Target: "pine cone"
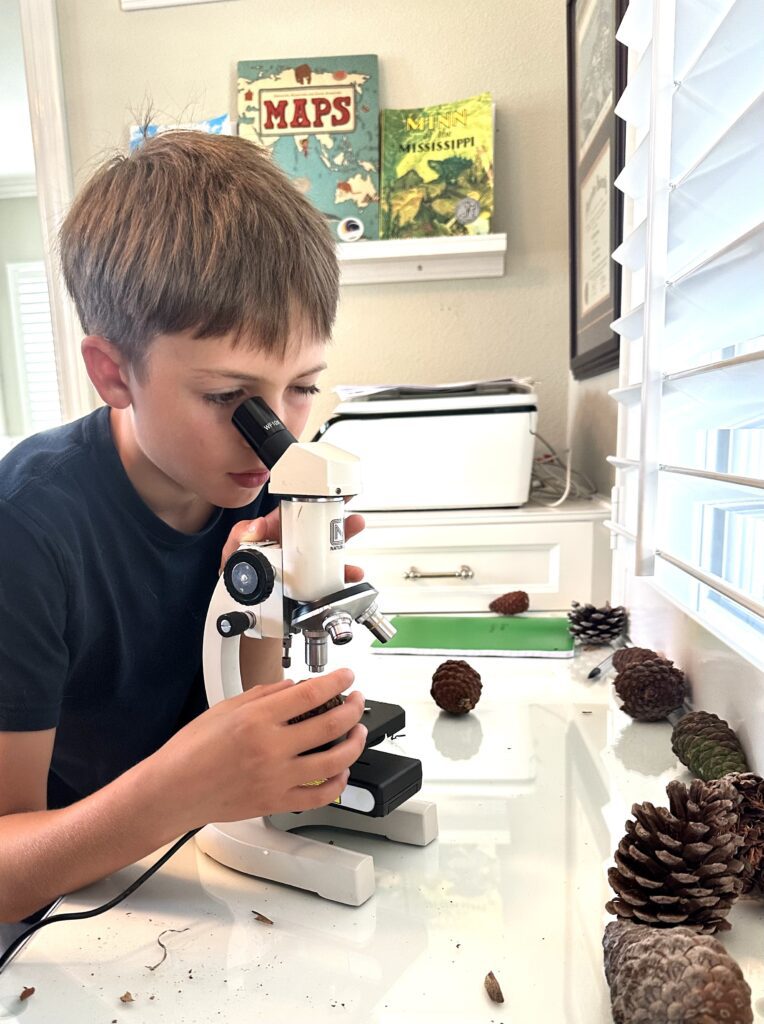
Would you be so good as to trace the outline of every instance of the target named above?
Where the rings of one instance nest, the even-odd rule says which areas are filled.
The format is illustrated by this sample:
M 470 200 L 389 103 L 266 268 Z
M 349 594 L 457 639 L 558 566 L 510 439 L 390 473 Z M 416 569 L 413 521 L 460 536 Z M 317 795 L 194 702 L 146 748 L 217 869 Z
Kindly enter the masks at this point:
M 668 783 L 669 809 L 646 802 L 632 807 L 634 819 L 626 821 L 626 833 L 614 855 L 616 866 L 609 869 L 608 879 L 617 896 L 605 905 L 610 914 L 661 928 L 682 924 L 695 931 L 706 933 L 730 929 L 726 917 L 742 886 L 740 875 L 744 866 L 735 856 L 743 840 L 738 833 L 740 796 L 733 785 L 725 780 L 706 782 L 695 780 L 688 787 L 678 781 Z
M 621 636 L 626 625 L 627 614 L 623 605 L 612 609 L 609 603 L 599 609 L 590 604 L 582 605 L 574 601 L 568 614 L 569 630 L 576 642 L 584 644 L 607 644 Z
M 472 710 L 480 699 L 482 689 L 481 676 L 463 660 L 447 660 L 437 668 L 432 678 L 431 695 L 439 707 L 453 714 L 464 714 Z
M 685 695 L 685 674 L 666 659 L 656 659 L 631 664 L 621 671 L 614 681 L 614 689 L 623 702 L 622 710 L 633 718 L 642 721 L 659 721 L 683 704 Z
M 660 655 L 653 651 L 642 647 L 624 647 L 615 651 L 612 658 L 612 662 L 613 666 L 617 672 L 621 672 L 627 667 L 633 664 L 641 663 L 647 661 L 661 659 Z
M 324 713 L 343 703 L 343 698 L 337 695 L 318 707 L 312 709 L 300 715 L 289 719 L 287 724 L 295 724 Z
M 719 941 L 709 936 L 699 935 L 684 927 L 660 930 L 618 920 L 607 925 L 603 941 L 606 979 L 610 988 L 614 1024 L 721 1024 L 752 1024 L 751 991 L 738 964 L 727 952 Z
M 743 885 L 741 894 L 764 900 L 764 779 L 753 773 L 732 773 L 725 776 L 723 780 L 732 783 L 741 796 L 739 832 L 744 842 L 737 855 L 744 865 L 741 876 Z
M 696 711 L 684 715 L 673 729 L 672 736 L 672 749 L 682 763 L 686 765 L 693 774 L 704 780 L 717 779 L 731 772 L 750 772 L 743 749 L 736 735 L 726 722 L 714 714 L 703 711 Z
M 527 611 L 529 608 L 529 595 L 524 591 L 509 592 L 493 600 L 489 605 L 490 611 L 503 615 L 513 615 Z

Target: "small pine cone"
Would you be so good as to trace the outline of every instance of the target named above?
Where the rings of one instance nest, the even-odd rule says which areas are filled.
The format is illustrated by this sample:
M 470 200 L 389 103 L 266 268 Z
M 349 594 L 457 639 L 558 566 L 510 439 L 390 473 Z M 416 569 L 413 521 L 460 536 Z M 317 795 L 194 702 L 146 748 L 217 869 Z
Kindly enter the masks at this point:
M 343 698 L 338 695 L 331 698 L 325 703 L 302 714 L 293 718 L 289 719 L 287 724 L 295 724 L 324 713 L 343 703 Z
M 603 940 L 605 967 L 615 1024 L 716 1024 L 723 1021 L 727 1024 L 752 1024 L 751 990 L 739 966 L 718 940 L 706 935 L 699 935 L 684 927 L 661 930 L 618 920 L 607 925 Z
M 684 673 L 667 660 L 656 658 L 655 659 L 631 664 L 621 671 L 614 681 L 614 687 L 622 702 L 622 710 L 636 720 L 645 721 L 658 721 L 667 717 L 669 713 L 683 705 L 686 690 Z
M 626 833 L 614 855 L 616 866 L 609 869 L 608 880 L 617 896 L 605 905 L 608 912 L 620 918 L 661 928 L 683 925 L 695 931 L 709 933 L 730 929 L 726 918 L 742 887 L 740 876 L 744 865 L 735 857 L 743 839 L 738 833 L 740 796 L 733 785 L 725 780 L 706 782 L 695 780 L 688 787 L 676 780 L 668 784 L 669 808 L 655 806 L 648 802 L 632 805 L 633 820 L 626 821 Z
M 598 645 L 607 644 L 621 636 L 626 626 L 627 614 L 623 605 L 612 609 L 608 602 L 602 609 L 589 604 L 582 605 L 574 601 L 567 615 L 569 623 L 569 631 L 577 643 Z
M 682 717 L 672 731 L 672 749 L 682 763 L 688 767 L 693 774 L 704 780 L 717 779 L 731 772 L 746 773 L 750 771 L 743 749 L 736 735 L 727 722 L 712 713 L 697 710 Z
M 615 651 L 612 658 L 612 662 L 613 666 L 617 672 L 621 672 L 630 665 L 652 660 L 661 659 L 660 655 L 653 651 L 642 647 L 624 647 Z
M 524 591 L 509 592 L 493 600 L 489 605 L 490 611 L 503 615 L 513 615 L 527 611 L 529 608 L 529 595 Z
M 437 668 L 432 678 L 431 695 L 439 707 L 453 714 L 465 714 L 473 709 L 480 699 L 482 689 L 481 676 L 463 660 L 447 660 Z
M 764 900 L 764 779 L 753 773 L 732 773 L 725 776 L 723 780 L 732 783 L 741 796 L 739 832 L 744 842 L 737 855 L 744 865 L 741 876 L 743 885 L 742 895 Z

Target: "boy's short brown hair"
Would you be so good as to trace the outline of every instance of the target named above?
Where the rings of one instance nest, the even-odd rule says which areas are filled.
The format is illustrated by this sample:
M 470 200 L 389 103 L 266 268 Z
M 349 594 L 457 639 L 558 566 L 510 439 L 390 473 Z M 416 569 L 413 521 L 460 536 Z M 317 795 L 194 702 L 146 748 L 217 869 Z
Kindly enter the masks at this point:
M 268 351 L 284 351 L 295 314 L 317 339 L 329 339 L 337 307 L 339 275 L 334 241 L 325 220 L 262 149 L 242 138 L 176 130 L 150 138 L 128 156 L 117 155 L 100 168 L 78 194 L 60 231 L 60 253 L 64 276 L 85 332 L 106 337 L 123 351 L 137 372 L 155 336 L 191 330 L 197 338 L 235 334 Z

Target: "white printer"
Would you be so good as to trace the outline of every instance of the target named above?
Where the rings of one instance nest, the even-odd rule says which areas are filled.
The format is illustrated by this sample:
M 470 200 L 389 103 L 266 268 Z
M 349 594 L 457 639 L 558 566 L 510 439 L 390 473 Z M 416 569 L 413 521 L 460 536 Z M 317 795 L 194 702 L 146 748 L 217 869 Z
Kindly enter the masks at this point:
M 315 439 L 319 438 L 360 456 L 363 469 L 363 492 L 349 503 L 349 508 L 362 511 L 519 507 L 528 501 L 537 417 L 537 398 L 529 381 L 504 379 L 422 387 L 405 385 L 375 388 L 336 388 L 342 400 Z

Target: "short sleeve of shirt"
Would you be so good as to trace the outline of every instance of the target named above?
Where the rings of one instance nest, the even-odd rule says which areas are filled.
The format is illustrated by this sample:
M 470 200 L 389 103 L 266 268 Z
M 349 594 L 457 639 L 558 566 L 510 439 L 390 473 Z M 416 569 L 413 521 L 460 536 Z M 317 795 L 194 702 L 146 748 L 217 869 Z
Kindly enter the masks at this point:
M 66 586 L 60 557 L 41 529 L 4 501 L 0 501 L 0 731 L 34 731 L 57 727 L 69 662 L 69 654 L 66 642 Z

